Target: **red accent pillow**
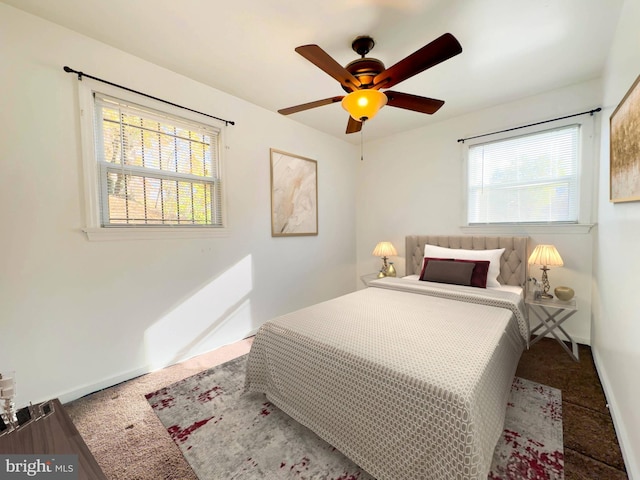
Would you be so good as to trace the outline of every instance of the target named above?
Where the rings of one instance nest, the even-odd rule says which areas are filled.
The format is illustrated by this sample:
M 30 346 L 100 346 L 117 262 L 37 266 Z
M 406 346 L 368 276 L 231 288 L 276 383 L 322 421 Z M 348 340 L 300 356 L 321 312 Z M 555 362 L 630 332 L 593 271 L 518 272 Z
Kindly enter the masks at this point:
M 452 261 L 455 259 L 451 258 L 442 258 L 428 257 L 424 257 L 423 263 L 419 278 L 422 281 L 424 277 L 424 273 L 428 263 L 430 260 L 443 261 Z
M 424 280 L 424 273 L 427 265 L 430 260 L 443 261 L 452 261 L 459 262 L 476 263 L 472 273 L 470 282 L 472 287 L 486 288 L 487 282 L 487 278 L 490 265 L 490 261 L 486 260 L 469 260 L 446 258 L 424 257 L 423 264 L 419 279 Z
M 481 288 L 486 288 L 487 284 L 487 278 L 490 265 L 490 261 L 486 260 L 469 260 L 457 259 L 453 261 L 460 262 L 476 263 L 472 273 L 470 282 L 471 286 Z
M 427 281 L 450 284 L 470 286 L 471 277 L 475 264 L 470 262 L 440 261 L 431 260 L 428 263 L 424 273 L 423 279 Z

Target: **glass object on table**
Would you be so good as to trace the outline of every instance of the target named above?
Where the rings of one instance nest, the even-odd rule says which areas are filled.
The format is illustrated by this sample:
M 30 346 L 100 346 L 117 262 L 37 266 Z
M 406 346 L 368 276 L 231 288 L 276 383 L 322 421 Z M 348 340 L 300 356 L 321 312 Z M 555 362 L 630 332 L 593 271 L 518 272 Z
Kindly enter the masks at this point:
M 391 277 L 396 277 L 396 271 L 393 262 L 389 262 L 386 274 L 386 276 Z

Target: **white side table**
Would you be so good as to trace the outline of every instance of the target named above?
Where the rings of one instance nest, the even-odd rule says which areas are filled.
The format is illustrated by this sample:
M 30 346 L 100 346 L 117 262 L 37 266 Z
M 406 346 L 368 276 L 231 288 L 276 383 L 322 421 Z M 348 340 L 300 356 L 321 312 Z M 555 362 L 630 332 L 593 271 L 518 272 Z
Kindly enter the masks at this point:
M 525 301 L 529 312 L 529 316 L 534 315 L 542 322 L 531 331 L 531 335 L 535 335 L 539 331 L 540 331 L 530 343 L 531 346 L 550 333 L 564 349 L 575 361 L 579 361 L 578 345 L 564 329 L 561 324 L 577 312 L 576 299 L 574 298 L 568 301 L 562 301 L 555 299 L 535 299 L 531 296 L 528 296 Z M 564 339 L 558 336 L 555 330 L 559 330 L 564 336 Z M 564 341 L 571 343 L 571 350 L 567 345 Z
M 364 285 L 368 287 L 370 282 L 376 280 L 380 278 L 378 272 L 374 273 L 372 273 L 363 275 L 360 277 L 362 282 L 364 283 Z

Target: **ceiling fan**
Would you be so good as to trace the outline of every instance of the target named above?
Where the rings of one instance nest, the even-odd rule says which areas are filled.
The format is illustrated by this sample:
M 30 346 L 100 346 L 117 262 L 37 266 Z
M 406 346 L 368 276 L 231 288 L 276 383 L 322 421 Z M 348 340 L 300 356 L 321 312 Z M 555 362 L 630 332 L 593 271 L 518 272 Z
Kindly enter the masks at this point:
M 399 83 L 462 52 L 462 47 L 456 38 L 450 33 L 446 33 L 436 39 L 387 69 L 379 59 L 365 57 L 376 44 L 371 36 L 357 36 L 352 43 L 352 49 L 362 57 L 355 60 L 343 67 L 321 48 L 315 44 L 299 46 L 295 51 L 338 81 L 348 94 L 344 96 L 336 96 L 278 110 L 283 116 L 329 104 L 340 102 L 350 114 L 346 130 L 347 134 L 360 131 L 364 122 L 374 117 L 380 108 L 386 105 L 432 115 L 443 105 L 445 101 L 388 90 L 383 93 L 379 90 L 390 88 Z

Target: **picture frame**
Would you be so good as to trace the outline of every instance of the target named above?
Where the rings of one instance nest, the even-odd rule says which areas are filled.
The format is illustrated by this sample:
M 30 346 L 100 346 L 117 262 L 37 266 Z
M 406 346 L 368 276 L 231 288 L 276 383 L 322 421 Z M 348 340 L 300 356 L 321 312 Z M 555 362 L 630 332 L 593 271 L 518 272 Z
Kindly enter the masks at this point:
M 271 232 L 273 237 L 300 236 L 313 236 L 318 235 L 318 199 L 317 176 L 317 161 L 294 154 L 271 148 L 270 153 L 271 207 Z
M 610 117 L 610 201 L 614 203 L 640 201 L 640 76 L 637 78 Z

